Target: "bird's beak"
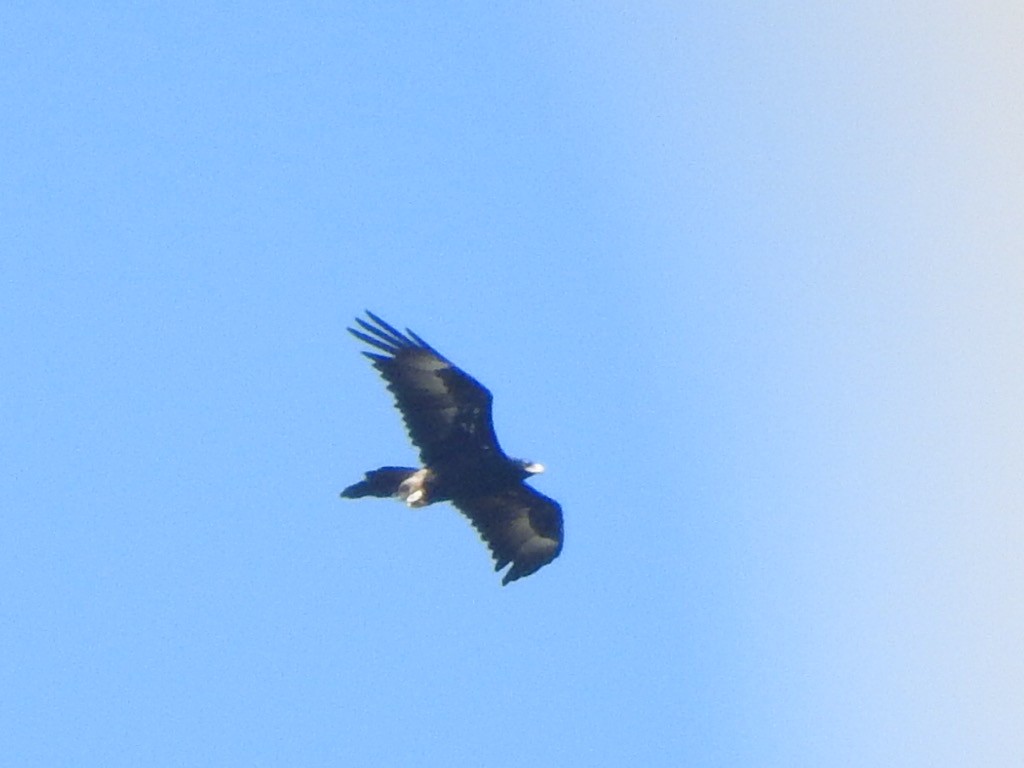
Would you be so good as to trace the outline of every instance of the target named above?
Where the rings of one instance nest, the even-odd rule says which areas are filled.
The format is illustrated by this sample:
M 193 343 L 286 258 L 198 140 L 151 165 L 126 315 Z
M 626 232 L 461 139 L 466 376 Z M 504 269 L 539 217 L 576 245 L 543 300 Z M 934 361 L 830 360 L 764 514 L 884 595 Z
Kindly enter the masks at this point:
M 538 474 L 544 472 L 545 469 L 543 464 L 538 463 L 534 462 L 534 463 L 527 464 L 524 468 L 525 471 L 530 474 Z

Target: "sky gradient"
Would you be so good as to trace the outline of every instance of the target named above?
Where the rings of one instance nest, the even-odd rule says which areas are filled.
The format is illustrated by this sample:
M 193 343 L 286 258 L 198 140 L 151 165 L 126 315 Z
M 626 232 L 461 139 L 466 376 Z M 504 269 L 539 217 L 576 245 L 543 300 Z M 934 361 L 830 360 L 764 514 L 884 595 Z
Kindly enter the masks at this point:
M 810 12 L 789 4 L 523 4 L 495 11 L 467 3 L 421 4 L 414 10 L 353 4 L 80 6 L 50 3 L 0 10 L 0 244 L 1 404 L 0 765 L 287 765 L 1014 766 L 1023 760 L 1024 413 L 1024 234 L 1024 18 L 1012 4 L 865 4 Z M 365 308 L 416 332 L 492 389 L 502 446 L 549 469 L 532 483 L 564 506 L 565 552 L 539 573 L 502 589 L 474 532 L 452 509 L 337 498 L 366 468 L 414 460 L 388 395 L 345 328 Z

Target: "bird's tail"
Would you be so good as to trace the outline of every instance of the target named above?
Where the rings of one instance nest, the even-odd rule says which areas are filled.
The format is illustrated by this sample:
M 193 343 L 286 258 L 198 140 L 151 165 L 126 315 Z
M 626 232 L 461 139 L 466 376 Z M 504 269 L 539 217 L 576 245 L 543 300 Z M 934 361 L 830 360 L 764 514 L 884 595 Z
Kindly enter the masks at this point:
M 346 488 L 340 495 L 345 498 L 360 498 L 368 496 L 386 498 L 400 495 L 400 485 L 418 471 L 414 468 L 402 467 L 384 467 L 367 472 L 363 480 Z

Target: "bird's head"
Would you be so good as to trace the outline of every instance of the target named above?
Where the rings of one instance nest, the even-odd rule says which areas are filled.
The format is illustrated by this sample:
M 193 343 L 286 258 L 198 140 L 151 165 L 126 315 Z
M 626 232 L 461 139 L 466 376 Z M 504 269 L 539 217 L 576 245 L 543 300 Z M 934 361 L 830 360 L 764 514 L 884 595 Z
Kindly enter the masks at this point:
M 536 474 L 544 472 L 544 466 L 540 463 L 523 460 L 517 460 L 523 474 L 524 478 Z

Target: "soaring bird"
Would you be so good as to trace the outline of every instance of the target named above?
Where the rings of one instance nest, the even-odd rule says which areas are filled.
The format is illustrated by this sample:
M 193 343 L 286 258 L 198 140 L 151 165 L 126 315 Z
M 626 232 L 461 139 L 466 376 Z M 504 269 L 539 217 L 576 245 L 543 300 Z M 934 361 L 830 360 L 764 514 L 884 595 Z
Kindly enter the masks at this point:
M 560 504 L 523 483 L 527 478 L 544 470 L 541 464 L 508 457 L 500 447 L 492 423 L 492 393 L 409 329 L 402 332 L 367 310 L 368 321 L 357 317 L 358 329 L 347 330 L 376 351 L 363 351 L 384 379 L 421 459 L 421 468 L 388 466 L 366 472 L 364 479 L 341 492 L 344 498 L 396 497 L 412 508 L 449 500 L 471 522 L 490 549 L 497 572 L 511 564 L 501 581 L 504 585 L 531 574 L 557 558 L 563 546 L 563 522 Z

